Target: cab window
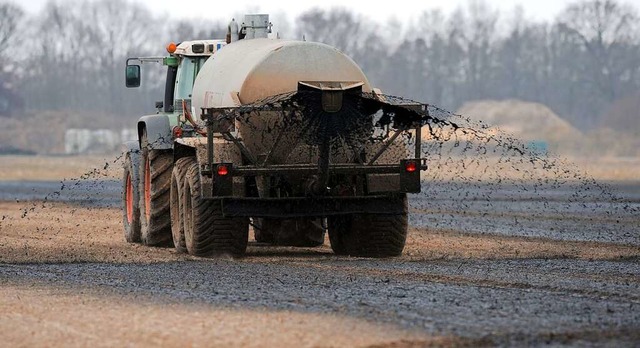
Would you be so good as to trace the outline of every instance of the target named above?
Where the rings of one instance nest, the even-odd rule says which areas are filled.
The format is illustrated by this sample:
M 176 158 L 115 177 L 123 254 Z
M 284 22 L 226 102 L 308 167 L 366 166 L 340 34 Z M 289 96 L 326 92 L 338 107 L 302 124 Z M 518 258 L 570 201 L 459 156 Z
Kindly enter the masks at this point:
M 183 100 L 185 99 L 190 100 L 194 82 L 198 71 L 207 57 L 185 57 L 181 63 L 177 73 L 175 93 L 175 100 Z

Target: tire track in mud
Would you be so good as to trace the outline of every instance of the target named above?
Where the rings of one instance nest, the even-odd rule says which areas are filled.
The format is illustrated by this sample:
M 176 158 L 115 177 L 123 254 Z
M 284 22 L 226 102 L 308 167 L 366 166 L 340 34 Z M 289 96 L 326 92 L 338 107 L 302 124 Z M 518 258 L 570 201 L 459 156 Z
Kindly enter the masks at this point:
M 341 262 L 337 265 L 299 263 L 293 262 L 299 266 L 318 268 L 329 272 L 354 273 L 362 275 L 428 282 L 466 286 L 474 286 L 492 288 L 544 291 L 579 296 L 626 301 L 640 305 L 640 267 L 637 263 L 640 259 L 636 257 L 632 260 L 614 261 L 600 260 L 598 264 L 607 265 L 606 269 L 595 273 L 576 272 L 568 275 L 567 270 L 580 268 L 577 266 L 568 266 L 573 263 L 580 264 L 581 260 L 560 259 L 550 260 L 540 260 L 530 259 L 481 261 L 477 260 L 455 260 L 444 262 L 421 262 L 393 263 L 386 265 L 380 264 L 369 266 L 351 266 L 352 262 Z M 563 264 L 564 270 L 554 271 L 538 266 L 545 263 Z M 625 273 L 612 275 L 608 273 L 616 269 L 616 265 L 624 265 L 629 270 Z M 506 272 L 502 270 L 517 268 L 518 272 Z M 555 283 L 551 282 L 552 278 L 556 278 Z M 470 269 L 476 269 L 473 275 Z M 596 284 L 608 284 L 603 287 Z M 573 278 L 568 281 L 566 277 Z

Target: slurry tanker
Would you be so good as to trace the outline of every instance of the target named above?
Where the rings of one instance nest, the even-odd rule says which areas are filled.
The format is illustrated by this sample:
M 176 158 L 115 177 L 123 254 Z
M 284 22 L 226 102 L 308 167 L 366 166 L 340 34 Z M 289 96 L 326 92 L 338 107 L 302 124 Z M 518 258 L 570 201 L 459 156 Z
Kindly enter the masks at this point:
M 151 246 L 174 246 L 178 252 L 201 256 L 225 254 L 239 257 L 246 252 L 251 225 L 257 243 L 310 247 L 322 245 L 327 231 L 332 249 L 336 254 L 369 257 L 387 257 L 401 255 L 407 236 L 407 194 L 420 192 L 420 171 L 426 169 L 426 161 L 420 158 L 421 129 L 428 114 L 425 105 L 395 103 L 371 85 L 361 69 L 353 60 L 335 48 L 321 43 L 270 38 L 271 24 L 267 15 L 246 15 L 242 23 L 230 22 L 226 39 L 187 41 L 167 46 L 168 56 L 127 58 L 125 77 L 127 87 L 140 87 L 142 63 L 155 62 L 166 66 L 164 101 L 156 103 L 157 113 L 141 117 L 137 123 L 138 141 L 124 143 L 123 218 L 126 241 Z

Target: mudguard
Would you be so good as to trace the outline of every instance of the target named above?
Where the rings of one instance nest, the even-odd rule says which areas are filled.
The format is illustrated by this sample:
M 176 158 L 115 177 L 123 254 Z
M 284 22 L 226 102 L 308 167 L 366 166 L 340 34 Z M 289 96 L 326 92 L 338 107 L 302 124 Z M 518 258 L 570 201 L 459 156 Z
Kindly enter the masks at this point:
M 121 145 L 121 152 L 124 154 L 131 152 L 136 152 L 136 154 L 139 152 L 140 148 L 139 142 L 137 141 L 127 141 Z
M 121 151 L 123 158 L 128 154 L 130 156 L 133 167 L 134 165 L 134 170 L 132 174 L 134 179 L 136 187 L 137 187 L 137 183 L 139 170 L 138 169 L 140 158 L 140 146 L 138 141 L 127 141 L 121 145 Z
M 138 131 L 139 139 L 140 141 L 144 129 L 146 129 L 148 142 L 150 149 L 173 149 L 173 142 L 169 118 L 165 115 L 150 115 L 141 117 L 138 122 Z

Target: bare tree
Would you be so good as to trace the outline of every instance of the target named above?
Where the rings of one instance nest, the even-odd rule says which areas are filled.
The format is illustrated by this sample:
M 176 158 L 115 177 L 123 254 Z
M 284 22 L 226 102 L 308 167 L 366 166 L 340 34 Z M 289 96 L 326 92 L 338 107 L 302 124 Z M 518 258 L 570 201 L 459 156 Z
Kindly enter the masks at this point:
M 112 113 L 121 113 L 125 110 L 121 107 L 126 97 L 126 91 L 123 85 L 122 72 L 124 68 L 126 57 L 134 55 L 143 55 L 156 49 L 164 47 L 162 26 L 154 20 L 147 8 L 135 3 L 123 0 L 100 0 L 93 2 L 83 2 L 80 7 L 81 15 L 80 19 L 87 27 L 90 35 L 90 39 L 85 50 L 91 56 L 86 58 L 94 62 L 93 82 L 101 90 L 106 102 L 99 104 L 105 109 Z
M 24 16 L 24 11 L 19 7 L 11 3 L 3 2 L 0 5 L 0 58 L 8 46 L 15 37 L 17 33 L 18 25 Z
M 419 34 L 419 40 L 424 40 L 425 46 L 423 47 L 421 42 L 416 42 L 417 47 L 422 47 L 419 51 L 423 58 L 417 63 L 421 65 L 421 69 L 424 73 L 424 80 L 420 89 L 421 95 L 419 99 L 427 98 L 428 101 L 448 108 L 454 108 L 458 106 L 460 95 L 460 87 L 466 82 L 464 65 L 465 59 L 464 50 L 458 39 L 460 26 L 466 25 L 461 21 L 448 21 L 440 11 L 430 11 L 422 14 L 415 28 L 409 31 L 409 36 L 412 31 Z
M 226 35 L 227 24 L 220 21 L 200 20 L 192 20 L 182 19 L 170 24 L 169 38 L 175 42 L 198 39 L 224 39 Z
M 631 58 L 638 55 L 638 37 L 637 26 L 640 18 L 633 7 L 610 0 L 589 0 L 570 5 L 561 15 L 558 25 L 559 30 L 574 38 L 584 49 L 588 55 L 589 71 L 583 75 L 584 83 L 591 84 L 604 99 L 610 103 L 620 96 L 620 81 L 638 69 L 639 63 L 637 59 Z
M 449 25 L 451 29 L 451 39 L 456 41 L 463 50 L 466 87 L 466 99 L 476 99 L 489 97 L 488 93 L 492 87 L 492 75 L 494 67 L 492 56 L 497 38 L 496 29 L 499 16 L 498 12 L 494 10 L 483 0 L 470 1 L 467 9 L 455 11 L 449 21 Z
M 545 103 L 567 120 L 584 129 L 597 125 L 599 116 L 615 102 L 640 90 L 640 19 L 634 7 L 611 0 L 583 0 L 568 6 L 555 21 L 533 23 L 517 10 L 508 25 L 485 0 L 471 0 L 468 6 L 449 15 L 434 11 L 424 13 L 412 24 L 391 21 L 386 24 L 376 23 L 346 9 L 312 9 L 297 17 L 295 29 L 284 23 L 279 30 L 281 35 L 327 43 L 345 52 L 361 66 L 372 83 L 387 93 L 400 95 L 454 109 L 471 99 L 493 99 L 516 98 Z M 20 35 L 25 38 L 21 43 L 30 54 L 10 57 L 13 62 L 0 68 L 0 86 L 19 88 L 29 109 L 69 109 L 77 112 L 121 115 L 123 122 L 151 108 L 152 102 L 162 96 L 163 67 L 144 66 L 144 81 L 141 89 L 128 90 L 123 87 L 123 66 L 127 56 L 164 55 L 167 42 L 197 39 L 224 38 L 227 21 L 155 18 L 146 7 L 130 0 L 70 0 L 63 2 L 50 1 L 38 15 L 25 17 L 19 7 L 0 2 L 0 53 Z M 20 22 L 26 23 L 22 29 L 15 29 Z
M 298 33 L 300 38 L 304 37 L 308 40 L 325 43 L 336 47 L 345 52 L 352 53 L 356 52 L 366 33 L 364 30 L 364 20 L 358 17 L 348 10 L 341 8 L 335 8 L 327 11 L 316 8 L 303 13 L 297 20 Z
M 21 20 L 24 16 L 23 10 L 19 7 L 13 4 L 4 2 L 0 4 L 0 59 L 4 62 L 0 68 L 0 116 L 10 116 L 13 112 L 23 109 L 23 100 L 14 92 L 13 82 L 16 78 L 14 71 L 16 67 L 8 63 L 13 63 L 10 56 L 5 56 L 5 51 L 12 46 L 13 42 L 17 35 L 18 31 L 18 26 Z
M 549 40 L 549 25 L 545 23 L 537 23 L 527 20 L 522 8 L 516 7 L 510 20 L 506 35 L 495 43 L 494 60 L 496 64 L 495 79 L 496 79 L 495 88 L 496 95 L 500 98 L 515 98 L 546 103 L 548 90 L 545 86 L 545 82 L 549 79 L 551 63 L 548 50 Z
M 165 43 L 163 27 L 157 23 L 146 7 L 123 0 L 100 0 L 91 2 L 71 1 L 62 3 L 54 2 L 48 3 L 41 14 L 36 18 L 32 41 L 37 44 L 28 60 L 24 62 L 29 68 L 24 80 L 24 90 L 31 107 L 38 109 L 70 109 L 97 112 L 105 114 L 122 114 L 131 109 L 140 109 L 140 94 L 148 94 L 150 86 L 156 93 L 162 76 L 158 75 L 140 90 L 128 91 L 123 87 L 123 73 L 126 56 L 146 56 L 154 50 L 159 54 Z
M 335 8 L 327 11 L 314 8 L 302 14 L 297 20 L 297 27 L 298 37 L 331 45 L 351 56 L 369 75 L 371 81 L 381 80 L 381 69 L 387 54 L 386 44 L 382 38 L 375 23 L 370 23 L 363 18 L 345 9 Z

